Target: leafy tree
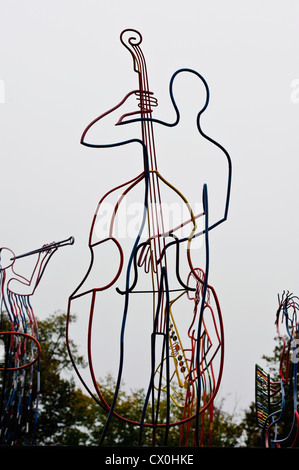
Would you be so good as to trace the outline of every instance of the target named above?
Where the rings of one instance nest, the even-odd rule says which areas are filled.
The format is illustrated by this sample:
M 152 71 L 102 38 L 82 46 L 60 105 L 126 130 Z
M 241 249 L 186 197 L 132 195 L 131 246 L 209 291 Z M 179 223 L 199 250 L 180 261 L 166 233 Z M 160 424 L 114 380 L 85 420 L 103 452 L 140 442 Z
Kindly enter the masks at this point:
M 236 423 L 233 416 L 222 409 L 223 400 L 219 406 L 214 408 L 213 419 L 213 433 L 212 446 L 219 447 L 234 447 L 238 445 L 243 429 L 242 425 Z M 116 418 L 113 418 L 105 440 L 105 445 L 112 445 L 130 446 L 135 445 L 138 441 L 139 428 L 125 424 Z M 144 403 L 144 390 L 138 390 L 128 395 L 124 391 L 120 392 L 120 402 L 119 411 L 122 416 L 132 416 L 132 408 L 135 412 L 134 419 L 138 420 Z M 167 446 L 178 446 L 180 441 L 180 434 L 181 430 L 180 426 L 175 426 L 170 428 L 168 437 Z M 142 444 L 148 447 L 152 445 L 152 430 L 148 427 L 143 430 Z M 108 376 L 104 392 L 112 401 L 112 390 L 114 390 L 115 383 L 111 376 Z M 208 434 L 209 430 L 209 413 L 204 414 L 204 425 L 205 433 L 203 441 L 203 445 L 207 447 L 209 438 Z M 163 445 L 165 430 L 161 429 L 157 431 L 156 438 L 157 445 Z M 170 419 L 174 422 L 181 418 L 181 411 L 175 407 Z M 105 422 L 100 422 L 100 428 L 96 429 L 93 435 L 97 443 L 103 426 Z M 161 399 L 161 416 L 166 416 L 166 399 Z M 192 441 L 188 443 L 191 446 L 195 444 Z M 149 416 L 151 413 L 151 407 L 149 407 Z
M 67 372 L 72 372 L 72 366 L 65 347 L 65 313 L 51 315 L 47 320 L 39 322 L 40 334 L 42 347 L 41 368 L 41 408 L 39 417 L 38 440 L 39 444 L 80 445 L 98 445 L 101 435 L 107 419 L 107 411 L 103 410 L 91 397 L 87 396 L 76 386 L 73 377 L 66 379 L 61 376 Z M 235 423 L 233 417 L 219 407 L 214 409 L 214 420 L 213 445 L 232 447 L 237 445 L 242 431 L 241 427 Z M 137 445 L 139 432 L 139 426 L 133 426 L 118 418 L 113 416 L 104 439 L 104 446 L 128 446 Z M 123 417 L 139 421 L 145 398 L 145 393 L 144 389 L 128 391 L 124 385 L 119 392 L 116 412 Z M 112 402 L 115 383 L 113 376 L 109 375 L 101 381 L 101 390 L 108 404 Z M 170 428 L 167 442 L 167 446 L 175 446 L 179 445 L 180 427 L 175 426 Z M 152 428 L 144 427 L 142 435 L 142 445 L 152 446 Z M 163 444 L 165 431 L 163 428 L 156 431 L 156 443 Z M 181 416 L 181 411 L 177 408 L 172 409 L 171 421 L 177 421 Z M 160 407 L 160 412 L 162 417 L 166 415 L 166 399 L 162 397 Z M 146 417 L 148 421 L 152 411 L 149 403 Z M 83 365 L 83 359 L 77 356 L 75 360 Z M 72 343 L 72 350 L 75 355 L 77 351 L 76 346 Z M 205 429 L 209 428 L 208 423 L 205 423 Z M 205 436 L 204 444 L 209 438 Z M 209 418 L 206 413 L 205 420 Z
M 55 445 L 72 446 L 78 446 L 82 445 L 95 446 L 99 444 L 99 440 L 107 419 L 107 412 L 77 386 L 73 374 L 73 368 L 69 358 L 65 342 L 65 333 L 66 315 L 61 312 L 56 312 L 45 320 L 39 322 L 39 337 L 42 348 L 40 366 L 40 387 L 38 427 L 36 444 L 51 446 Z M 214 417 L 213 446 L 230 447 L 238 446 L 238 440 L 242 431 L 241 427 L 234 422 L 233 416 L 224 412 L 221 407 L 214 408 Z M 139 427 L 128 424 L 123 420 L 112 416 L 103 444 L 107 446 L 131 446 L 138 444 Z M 120 391 L 116 411 L 124 418 L 128 417 L 139 421 L 145 398 L 144 390 L 128 390 L 123 386 Z M 108 404 L 112 402 L 115 383 L 113 376 L 109 375 L 100 381 L 102 391 Z M 180 428 L 176 426 L 170 428 L 167 446 L 179 445 Z M 142 435 L 142 445 L 152 446 L 152 430 L 148 427 L 144 427 Z M 79 355 L 75 344 L 71 345 L 76 362 L 84 367 L 84 361 Z M 157 445 L 163 445 L 165 429 L 156 431 L 156 439 Z M 166 416 L 166 401 L 164 396 L 161 400 L 160 410 L 161 416 Z M 180 409 L 174 408 L 170 420 L 177 421 L 180 417 Z M 149 420 L 151 413 L 151 407 L 149 403 L 147 414 Z M 204 429 L 209 430 L 207 421 Z M 207 434 L 204 440 L 205 445 L 208 439 Z M 20 439 L 20 445 L 24 444 L 24 440 Z M 208 420 L 208 413 L 203 419 Z
M 85 428 L 93 423 L 94 408 L 92 400 L 83 394 L 81 390 L 77 388 L 72 373 L 72 366 L 70 361 L 65 343 L 65 327 L 66 317 L 64 313 L 55 313 L 45 320 L 39 322 L 39 339 L 41 344 L 40 379 L 40 403 L 38 417 L 38 421 L 37 444 L 50 445 L 78 445 L 86 443 L 86 435 Z M 78 357 L 76 345 L 72 344 L 72 348 L 77 362 L 82 365 L 84 364 L 82 357 Z
M 256 406 L 254 401 L 249 405 L 249 409 L 245 411 L 243 420 L 241 425 L 243 429 L 244 442 L 245 446 L 250 447 L 261 447 L 261 428 L 258 426 L 256 416 Z
M 215 407 L 213 425 L 214 431 L 212 444 L 216 447 L 239 447 L 241 442 L 241 438 L 243 431 L 243 423 L 238 421 L 234 415 L 236 413 L 230 413 L 223 410 L 224 400 L 222 400 L 219 406 Z

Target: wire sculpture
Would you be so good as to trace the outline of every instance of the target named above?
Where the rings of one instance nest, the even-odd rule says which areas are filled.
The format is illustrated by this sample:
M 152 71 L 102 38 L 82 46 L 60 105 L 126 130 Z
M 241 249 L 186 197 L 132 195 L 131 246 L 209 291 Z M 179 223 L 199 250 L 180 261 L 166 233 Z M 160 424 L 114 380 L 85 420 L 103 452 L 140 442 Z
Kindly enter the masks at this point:
M 0 248 L 0 305 L 1 309 L 0 326 L 0 382 L 2 387 L 0 402 L 0 445 L 36 445 L 40 388 L 40 359 L 41 349 L 38 325 L 31 303 L 31 298 L 36 290 L 50 258 L 59 247 L 75 243 L 71 236 L 70 239 L 45 245 L 41 248 L 16 256 L 11 249 L 4 247 Z M 30 279 L 27 278 L 15 271 L 15 261 L 21 257 L 37 254 L 37 258 Z
M 180 426 L 180 445 L 202 445 L 204 441 L 204 422 L 208 420 L 209 446 L 212 440 L 213 405 L 221 381 L 224 353 L 224 334 L 220 305 L 214 288 L 208 283 L 209 265 L 209 232 L 227 219 L 230 195 L 232 166 L 229 154 L 220 144 L 203 132 L 199 119 L 209 103 L 209 88 L 203 76 L 191 68 L 182 68 L 175 72 L 171 78 L 169 87 L 170 99 L 176 115 L 174 123 L 153 118 L 153 109 L 159 104 L 150 89 L 145 59 L 141 48 L 142 36 L 137 30 L 127 29 L 120 34 L 120 41 L 129 51 L 133 59 L 134 69 L 138 76 L 138 88 L 127 94 L 121 102 L 92 121 L 85 129 L 81 138 L 81 144 L 87 147 L 103 149 L 135 144 L 140 147 L 143 158 L 143 169 L 142 173 L 108 191 L 99 201 L 92 223 L 89 236 L 90 264 L 82 280 L 68 299 L 66 338 L 70 357 L 77 375 L 88 392 L 107 413 L 107 420 L 98 444 L 103 445 L 113 416 L 129 424 L 139 427 L 138 445 L 142 445 L 144 428 L 152 428 L 152 446 L 157 445 L 157 431 L 164 433 L 162 444 L 167 445 L 170 428 Z M 197 116 L 197 130 L 202 137 L 220 150 L 227 164 L 227 176 L 224 216 L 214 224 L 209 223 L 208 185 L 203 186 L 202 194 L 203 212 L 196 214 L 185 196 L 162 175 L 158 168 L 154 135 L 154 124 L 172 128 L 180 122 L 180 113 L 174 98 L 173 85 L 175 78 L 182 73 L 191 74 L 199 79 L 204 86 L 207 100 Z M 152 304 L 152 325 L 149 333 L 150 351 L 149 380 L 142 412 L 138 419 L 120 415 L 117 405 L 124 370 L 126 329 L 130 316 L 130 301 L 137 294 L 144 294 L 144 305 Z M 101 301 L 103 293 L 114 287 L 117 298 L 123 298 L 119 342 L 119 362 L 115 388 L 112 402 L 108 402 L 104 392 L 95 375 L 92 347 L 92 335 L 96 304 Z M 69 322 L 76 301 L 83 298 L 88 300 L 88 324 L 87 345 L 91 387 L 74 361 L 69 340 L 70 335 Z M 128 255 L 125 254 L 122 240 L 116 235 L 116 219 L 125 196 L 143 184 L 143 210 L 137 232 Z M 138 109 L 123 114 L 117 121 L 117 126 L 132 126 L 132 138 L 112 143 L 90 143 L 88 137 L 89 130 L 97 123 L 126 104 L 132 96 L 137 99 Z M 113 277 L 105 284 L 90 284 L 89 280 L 96 265 L 95 261 L 99 247 L 108 246 L 110 242 L 116 249 L 119 261 Z M 168 188 L 181 202 L 189 215 L 178 226 L 166 230 L 163 223 L 163 209 L 162 188 Z M 97 239 L 96 226 L 102 207 L 111 195 L 116 196 L 116 201 L 111 212 L 107 236 Z M 190 251 L 196 237 L 204 237 L 205 253 L 205 269 L 197 268 Z M 178 326 L 175 310 L 183 298 L 188 300 L 188 316 L 184 310 L 184 327 Z M 175 249 L 175 267 L 176 289 L 171 284 L 171 274 L 168 265 L 171 249 Z M 187 261 L 189 274 L 183 280 L 180 260 L 182 252 Z M 150 288 L 141 288 L 141 273 L 145 273 L 151 283 Z M 166 405 L 166 415 L 162 418 L 161 403 L 164 398 Z M 178 230 L 183 227 L 188 227 L 188 235 L 183 237 Z M 204 227 L 200 231 L 196 222 L 200 217 L 204 222 Z M 173 408 L 179 411 L 179 418 L 173 420 Z M 121 284 L 121 275 L 124 276 L 125 288 Z M 97 343 L 102 330 L 97 330 Z M 136 123 L 140 123 L 140 130 L 136 131 Z M 136 350 L 136 357 L 142 351 Z
M 279 366 L 279 380 L 275 381 L 271 380 L 270 374 L 266 373 L 260 365 L 256 365 L 256 413 L 257 423 L 261 430 L 261 447 L 298 447 L 299 439 L 298 388 L 297 380 L 298 366 L 297 367 L 298 360 L 297 353 L 299 320 L 298 316 L 299 310 L 299 298 L 288 292 L 283 292 L 282 298 L 280 299 L 275 321 L 278 337 L 281 341 L 282 347 Z M 288 428 L 288 432 L 285 436 L 280 426 L 284 423 Z M 280 324 L 284 324 L 285 328 L 285 335 L 280 330 Z

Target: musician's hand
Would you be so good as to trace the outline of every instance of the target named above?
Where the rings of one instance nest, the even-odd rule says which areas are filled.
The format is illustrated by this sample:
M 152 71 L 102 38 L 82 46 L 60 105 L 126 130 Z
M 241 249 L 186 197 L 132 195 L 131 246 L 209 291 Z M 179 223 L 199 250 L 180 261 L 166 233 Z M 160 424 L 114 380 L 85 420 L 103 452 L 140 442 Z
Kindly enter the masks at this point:
M 138 263 L 137 263 L 139 267 L 143 266 L 145 272 L 149 272 L 151 264 L 151 258 L 152 254 L 150 242 L 149 244 L 144 246 L 141 250 L 140 254 L 138 258 Z
M 157 106 L 159 101 L 154 97 L 152 92 L 143 92 L 138 90 L 133 93 L 129 94 L 125 102 L 128 112 L 124 112 L 115 125 L 125 124 L 133 119 L 147 118 L 151 117 L 152 108 Z M 135 104 L 137 99 L 137 105 Z
M 53 249 L 46 250 L 40 253 L 40 255 L 42 255 L 41 259 L 43 260 L 44 259 L 52 254 L 57 248 L 51 248 Z M 55 242 L 54 240 L 53 242 L 46 244 L 43 245 L 42 248 L 45 248 L 54 244 Z

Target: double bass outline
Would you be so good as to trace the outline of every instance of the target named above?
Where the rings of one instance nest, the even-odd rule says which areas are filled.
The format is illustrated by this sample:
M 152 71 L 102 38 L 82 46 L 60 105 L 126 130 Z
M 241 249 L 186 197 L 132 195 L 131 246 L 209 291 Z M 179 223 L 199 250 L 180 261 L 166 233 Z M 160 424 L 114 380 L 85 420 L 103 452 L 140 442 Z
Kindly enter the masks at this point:
M 188 423 L 195 418 L 196 422 L 196 442 L 199 443 L 199 416 L 212 404 L 221 380 L 223 361 L 223 327 L 219 302 L 215 290 L 208 283 L 209 259 L 208 232 L 227 219 L 230 195 L 232 167 L 229 154 L 219 143 L 205 134 L 200 126 L 200 117 L 209 104 L 209 88 L 204 78 L 197 72 L 188 68 L 183 68 L 174 73 L 170 80 L 169 91 L 171 101 L 176 114 L 175 122 L 169 123 L 152 117 L 153 107 L 157 106 L 157 102 L 149 88 L 145 59 L 140 48 L 142 38 L 139 31 L 128 29 L 122 32 L 120 38 L 122 43 L 132 55 L 134 69 L 139 77 L 139 89 L 132 91 L 118 104 L 92 121 L 83 132 L 80 143 L 88 147 L 103 149 L 136 143 L 140 145 L 142 150 L 144 170 L 140 175 L 108 191 L 99 202 L 92 222 L 89 239 L 89 246 L 91 258 L 87 272 L 78 286 L 69 298 L 67 314 L 68 318 L 66 332 L 68 350 L 76 372 L 86 389 L 103 408 L 108 411 L 108 418 L 100 442 L 102 443 L 113 415 L 127 422 L 140 426 L 140 444 L 143 425 L 155 428 L 166 428 L 165 439 L 166 444 L 169 426 Z M 159 173 L 156 159 L 153 130 L 154 123 L 169 127 L 175 127 L 180 122 L 180 114 L 174 98 L 173 83 L 177 75 L 183 72 L 191 73 L 198 77 L 204 85 L 206 92 L 206 101 L 197 116 L 197 128 L 202 137 L 218 147 L 225 154 L 228 170 L 227 185 L 224 216 L 209 227 L 207 185 L 203 186 L 203 196 L 204 214 L 194 214 L 186 198 Z M 179 283 L 182 294 L 193 292 L 196 306 L 200 303 L 197 337 L 193 334 L 193 349 L 192 354 L 196 355 L 195 371 L 203 371 L 200 353 L 203 314 L 205 309 L 209 307 L 209 297 L 213 297 L 216 304 L 217 314 L 220 325 L 218 335 L 219 345 L 214 355 L 220 350 L 221 358 L 218 378 L 214 382 L 213 392 L 204 406 L 200 407 L 201 373 L 197 373 L 197 390 L 196 411 L 188 414 L 186 405 L 183 419 L 175 423 L 169 422 L 169 407 L 170 393 L 169 380 L 170 376 L 169 367 L 170 356 L 169 321 L 171 313 L 169 294 L 174 291 L 169 288 L 166 258 L 167 249 L 173 244 L 176 248 L 176 276 Z M 152 368 L 143 415 L 140 422 L 127 419 L 117 414 L 115 408 L 121 381 L 123 368 L 125 331 L 129 305 L 129 297 L 135 290 L 138 280 L 138 270 L 144 262 L 146 249 L 152 276 L 156 277 L 152 292 L 158 295 L 158 301 L 153 306 L 154 316 L 152 338 L 153 344 L 158 333 L 163 335 L 163 352 L 160 364 L 160 378 L 165 361 L 166 366 L 167 416 L 166 423 L 159 423 L 157 418 L 152 424 L 145 422 L 144 417 L 148 401 L 153 392 L 153 381 L 156 371 L 154 367 L 155 361 L 152 357 Z M 116 288 L 117 293 L 124 296 L 124 304 L 120 337 L 120 350 L 119 367 L 114 396 L 111 406 L 107 403 L 97 383 L 94 371 L 91 350 L 91 336 L 96 294 L 111 287 L 115 284 L 124 268 L 126 268 L 125 289 Z M 87 294 L 92 294 L 88 330 L 88 355 L 90 371 L 96 395 L 89 388 L 83 379 L 73 359 L 69 341 L 69 323 L 72 301 Z M 121 244 L 113 234 L 113 223 L 121 200 L 132 188 L 144 181 L 144 209 L 141 223 L 126 267 L 124 265 L 124 255 Z M 117 125 L 125 125 L 140 121 L 142 137 L 109 144 L 91 144 L 86 141 L 87 132 L 94 124 L 122 106 L 133 94 L 139 99 L 139 110 L 124 115 L 118 120 Z M 180 225 L 191 224 L 189 237 L 180 238 L 175 235 L 175 228 L 167 233 L 173 240 L 165 244 L 165 229 L 157 225 L 155 231 L 149 221 L 154 202 L 161 206 L 160 186 L 161 182 L 172 189 L 181 199 L 189 211 L 190 219 Z M 115 276 L 108 284 L 95 287 L 84 291 L 82 289 L 91 272 L 94 261 L 94 248 L 110 239 L 116 245 L 119 255 L 119 265 Z M 104 200 L 112 193 L 119 190 L 124 191 L 115 206 L 108 237 L 94 243 L 92 239 L 98 212 Z M 204 271 L 194 268 L 191 258 L 190 249 L 192 241 L 197 236 L 204 236 L 206 249 L 206 265 Z M 186 251 L 190 271 L 197 284 L 196 288 L 189 287 L 180 277 L 179 254 L 182 243 L 187 243 Z M 200 216 L 205 216 L 205 228 L 201 231 L 197 231 L 196 219 Z M 147 242 L 140 242 L 145 227 L 150 230 Z M 124 35 L 129 35 L 126 42 Z M 134 278 L 131 282 L 132 272 Z M 214 322 L 215 317 L 212 311 Z

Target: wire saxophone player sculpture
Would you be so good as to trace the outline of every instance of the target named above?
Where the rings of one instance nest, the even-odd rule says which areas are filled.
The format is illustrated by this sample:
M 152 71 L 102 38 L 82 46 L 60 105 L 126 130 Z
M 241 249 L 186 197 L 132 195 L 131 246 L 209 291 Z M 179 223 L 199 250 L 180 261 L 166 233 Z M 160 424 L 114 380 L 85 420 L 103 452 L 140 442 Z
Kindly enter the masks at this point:
M 41 345 L 39 339 L 38 325 L 31 302 L 31 298 L 35 292 L 50 259 L 59 247 L 75 243 L 71 236 L 69 239 L 49 244 L 35 250 L 16 256 L 11 249 L 4 247 L 0 248 L 0 304 L 1 310 L 0 315 L 0 379 L 1 383 L 0 408 L 0 445 L 34 445 L 36 441 L 40 387 L 40 363 Z M 15 260 L 36 254 L 37 258 L 30 278 L 25 277 L 17 272 L 15 265 Z
M 104 444 L 112 416 L 139 427 L 138 445 L 142 445 L 144 428 L 152 428 L 152 446 L 158 442 L 157 435 L 163 433 L 163 444 L 167 444 L 170 429 L 174 426 L 181 426 L 180 445 L 201 445 L 203 431 L 202 422 L 206 413 L 212 423 L 213 403 L 219 387 L 222 375 L 224 338 L 221 311 L 215 289 L 208 283 L 209 263 L 209 231 L 227 219 L 231 182 L 231 162 L 229 153 L 218 143 L 203 133 L 200 124 L 200 117 L 208 105 L 209 91 L 206 81 L 198 72 L 190 69 L 179 69 L 172 77 L 170 83 L 170 97 L 177 119 L 171 123 L 155 119 L 152 114 L 158 103 L 149 87 L 146 63 L 140 45 L 143 39 L 137 30 L 124 30 L 120 37 L 122 43 L 130 52 L 138 79 L 138 88 L 127 94 L 121 102 L 92 121 L 83 132 L 80 143 L 88 148 L 103 149 L 124 146 L 139 146 L 143 162 L 143 171 L 128 181 L 122 182 L 104 194 L 98 204 L 92 223 L 89 237 L 90 263 L 85 276 L 69 298 L 68 313 L 70 317 L 77 301 L 87 298 L 88 322 L 87 346 L 90 375 L 92 386 L 88 384 L 72 358 L 72 352 L 69 345 L 69 353 L 76 371 L 85 387 L 94 398 L 107 412 L 107 421 L 100 439 L 100 444 Z M 197 117 L 198 132 L 210 144 L 217 147 L 227 164 L 227 176 L 224 214 L 222 218 L 213 224 L 209 225 L 208 185 L 199 190 L 200 198 L 202 193 L 203 212 L 196 214 L 184 194 L 160 173 L 155 147 L 154 126 L 176 127 L 181 117 L 173 95 L 173 82 L 180 73 L 192 74 L 204 85 L 206 100 Z M 104 392 L 95 375 L 92 341 L 93 325 L 96 307 L 100 305 L 98 315 L 106 316 L 104 294 L 111 289 L 122 306 L 119 310 L 111 309 L 119 332 L 119 353 L 116 382 L 112 402 L 108 402 Z M 143 366 L 148 368 L 148 383 L 143 409 L 138 418 L 119 415 L 117 406 L 126 360 L 126 350 L 135 348 L 136 361 L 147 346 L 149 361 Z M 88 136 L 92 127 L 111 114 L 119 111 L 132 97 L 137 98 L 138 108 L 122 115 L 117 121 L 117 125 L 132 127 L 132 138 L 112 143 L 91 143 Z M 129 250 L 125 253 L 125 245 L 116 232 L 117 221 L 124 199 L 140 187 L 142 188 L 142 210 L 137 231 Z M 116 253 L 119 261 L 112 277 L 106 284 L 90 284 L 89 280 L 96 265 L 98 249 L 108 250 L 109 246 Z M 132 328 L 131 319 L 136 314 L 131 306 L 136 297 L 143 295 L 142 308 L 136 321 L 144 322 L 139 330 L 148 328 L 148 318 L 143 311 L 150 305 L 150 325 L 147 338 L 140 347 L 126 336 L 128 328 Z M 166 228 L 163 216 L 163 190 L 170 192 L 183 206 L 187 214 L 177 227 Z M 96 235 L 96 227 L 103 205 L 113 195 L 115 199 L 107 234 L 99 240 Z M 205 237 L 205 268 L 199 268 L 195 263 L 191 252 L 192 244 L 197 237 Z M 182 252 L 188 267 L 188 275 L 182 279 L 180 260 Z M 101 328 L 96 331 L 95 336 L 97 343 L 110 332 Z M 177 315 L 177 307 L 183 300 L 187 302 L 182 315 Z M 168 265 L 171 257 L 175 259 L 174 271 L 170 272 Z M 161 403 L 164 399 L 166 404 L 165 417 L 161 417 Z M 199 230 L 197 222 L 200 218 L 204 220 L 203 229 Z M 180 230 L 183 226 L 188 235 L 182 236 Z M 67 324 L 67 345 L 69 340 L 70 332 Z M 144 289 L 142 281 L 145 277 L 147 283 Z M 107 352 L 103 361 L 109 360 Z M 178 418 L 174 419 L 173 408 Z M 214 366 L 218 360 L 218 371 Z

